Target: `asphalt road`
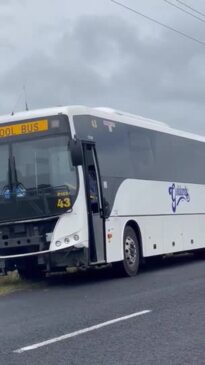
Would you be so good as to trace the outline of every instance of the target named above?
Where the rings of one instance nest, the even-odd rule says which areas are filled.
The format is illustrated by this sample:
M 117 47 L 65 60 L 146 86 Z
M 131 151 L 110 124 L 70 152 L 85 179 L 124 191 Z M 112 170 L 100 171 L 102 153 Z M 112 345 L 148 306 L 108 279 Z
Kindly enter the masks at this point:
M 0 365 L 8 365 L 23 364 L 27 365 L 96 364 L 114 365 L 119 364 L 152 364 L 156 365 L 181 364 L 205 364 L 205 260 L 193 258 L 191 255 L 168 260 L 159 266 L 144 267 L 136 278 L 116 278 L 109 269 L 77 275 L 60 276 L 50 279 L 40 288 L 12 294 L 0 298 Z M 20 353 L 13 351 L 70 333 L 74 336 L 45 346 Z M 141 315 L 119 321 L 90 331 L 89 327 L 146 310 L 151 311 Z M 88 332 L 81 334 L 74 332 L 85 328 Z

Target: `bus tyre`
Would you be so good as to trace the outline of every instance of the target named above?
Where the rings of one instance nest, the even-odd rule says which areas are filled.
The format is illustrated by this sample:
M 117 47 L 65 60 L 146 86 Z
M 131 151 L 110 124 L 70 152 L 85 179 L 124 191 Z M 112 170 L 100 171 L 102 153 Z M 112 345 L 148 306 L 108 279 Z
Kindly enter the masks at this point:
M 137 274 L 139 266 L 139 257 L 140 259 L 139 245 L 137 237 L 135 232 L 132 227 L 128 226 L 125 229 L 124 233 L 123 246 L 124 255 L 124 259 L 123 261 L 118 263 L 118 270 L 125 276 L 134 276 Z

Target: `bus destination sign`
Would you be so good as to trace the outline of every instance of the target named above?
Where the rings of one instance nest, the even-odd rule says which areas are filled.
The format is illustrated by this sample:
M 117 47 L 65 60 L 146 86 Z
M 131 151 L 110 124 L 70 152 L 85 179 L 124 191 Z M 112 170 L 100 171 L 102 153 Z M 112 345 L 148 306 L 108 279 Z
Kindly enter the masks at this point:
M 18 124 L 13 124 L 5 126 L 0 127 L 0 138 L 3 138 L 15 136 L 29 134 L 34 133 L 43 132 L 48 130 L 48 120 L 46 119 L 41 119 L 43 120 L 39 120 L 30 122 L 26 122 Z

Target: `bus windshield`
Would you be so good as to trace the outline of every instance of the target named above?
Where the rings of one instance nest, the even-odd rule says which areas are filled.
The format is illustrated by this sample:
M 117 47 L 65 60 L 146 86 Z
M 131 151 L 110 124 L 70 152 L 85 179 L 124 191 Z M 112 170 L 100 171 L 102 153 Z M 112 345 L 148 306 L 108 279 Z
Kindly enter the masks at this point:
M 47 136 L 37 139 L 17 141 L 12 141 L 11 143 L 0 145 L 0 152 L 1 156 L 0 163 L 0 221 L 17 220 L 47 217 L 55 215 L 59 215 L 71 208 L 76 195 L 77 187 L 77 179 L 76 168 L 72 166 L 70 155 L 68 148 L 68 137 L 65 135 L 57 135 L 55 136 Z
M 48 187 L 56 188 L 60 186 L 65 186 L 72 190 L 76 190 L 76 175 L 74 167 L 71 165 L 70 154 L 67 147 L 67 138 L 64 136 L 56 136 L 58 137 L 46 138 L 43 139 L 17 143 L 13 144 L 13 154 L 15 162 L 16 181 L 24 185 L 25 189 L 30 189 L 38 191 L 41 188 L 50 188 Z

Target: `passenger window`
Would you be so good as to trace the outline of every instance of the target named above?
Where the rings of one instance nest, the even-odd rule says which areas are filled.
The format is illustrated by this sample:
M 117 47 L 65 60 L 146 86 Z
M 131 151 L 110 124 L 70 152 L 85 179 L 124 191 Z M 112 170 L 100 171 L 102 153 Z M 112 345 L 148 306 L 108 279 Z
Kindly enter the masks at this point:
M 95 169 L 94 165 L 90 165 L 89 167 L 88 165 L 88 169 L 89 187 L 89 192 L 90 196 L 91 208 L 92 212 L 95 213 L 99 212 L 99 208 L 98 193 L 97 178 Z
M 129 135 L 129 142 L 133 167 L 134 167 L 136 174 L 139 178 L 147 178 L 152 175 L 151 171 L 153 170 L 154 158 L 154 157 L 151 140 L 150 136 L 144 133 L 144 131 L 143 131 L 138 130 L 127 134 Z

